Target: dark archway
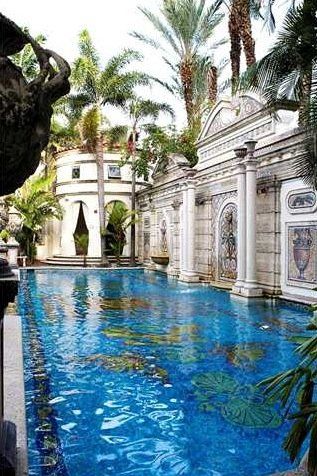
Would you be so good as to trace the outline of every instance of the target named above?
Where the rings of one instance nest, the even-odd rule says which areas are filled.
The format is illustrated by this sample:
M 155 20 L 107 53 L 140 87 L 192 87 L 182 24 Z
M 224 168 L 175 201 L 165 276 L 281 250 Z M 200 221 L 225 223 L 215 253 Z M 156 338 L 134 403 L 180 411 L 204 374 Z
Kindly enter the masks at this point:
M 83 202 L 80 202 L 80 204 L 78 216 L 77 223 L 74 234 L 75 245 L 76 255 L 83 255 L 87 254 L 88 250 L 88 240 L 87 238 L 87 243 L 86 250 L 83 249 L 83 241 L 81 240 L 76 239 L 76 237 L 80 237 L 87 236 L 89 237 L 89 231 L 86 222 L 83 209 Z

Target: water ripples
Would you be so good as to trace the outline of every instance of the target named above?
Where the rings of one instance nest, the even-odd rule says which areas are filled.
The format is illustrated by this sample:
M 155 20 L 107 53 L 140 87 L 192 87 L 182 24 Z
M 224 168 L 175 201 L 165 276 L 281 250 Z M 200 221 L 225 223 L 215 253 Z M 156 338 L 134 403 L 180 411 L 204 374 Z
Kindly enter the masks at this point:
M 241 383 L 241 388 L 248 388 L 266 375 L 281 370 L 292 363 L 292 345 L 286 340 L 293 330 L 290 321 L 298 326 L 307 315 L 298 310 L 280 308 L 272 309 L 262 304 L 245 307 L 232 302 L 228 294 L 196 286 L 192 287 L 175 284 L 169 286 L 164 277 L 143 274 L 139 271 L 107 273 L 101 271 L 69 272 L 55 271 L 51 273 L 41 271 L 31 274 L 22 273 L 19 308 L 24 328 L 26 398 L 29 442 L 30 476 L 184 476 L 260 476 L 290 466 L 279 448 L 283 436 L 280 430 L 266 429 L 262 431 L 242 428 L 225 420 L 220 411 L 209 410 L 212 402 L 207 399 L 200 408 L 192 381 L 195 375 L 224 371 Z M 247 342 L 265 344 L 265 350 L 246 373 L 241 363 L 247 357 Z M 263 325 L 270 325 L 270 332 L 262 329 Z

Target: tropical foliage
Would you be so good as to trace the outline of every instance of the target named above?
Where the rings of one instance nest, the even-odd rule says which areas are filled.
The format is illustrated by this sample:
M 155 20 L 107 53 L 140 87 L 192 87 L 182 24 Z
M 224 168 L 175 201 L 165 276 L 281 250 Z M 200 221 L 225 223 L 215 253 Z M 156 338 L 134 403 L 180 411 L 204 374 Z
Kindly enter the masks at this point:
M 174 115 L 172 108 L 166 103 L 161 103 L 146 99 L 135 97 L 128 101 L 125 106 L 124 109 L 128 116 L 131 128 L 127 144 L 127 158 L 130 158 L 132 162 L 132 179 L 131 202 L 131 209 L 133 213 L 135 210 L 136 178 L 138 169 L 136 163 L 138 159 L 137 157 L 136 150 L 139 134 L 146 121 L 151 121 L 153 124 L 158 118 L 161 113 L 169 114 L 172 118 Z M 130 242 L 131 250 L 130 263 L 133 267 L 135 263 L 135 224 L 131 222 L 131 244 Z
M 85 233 L 81 234 L 75 234 L 74 236 L 74 240 L 76 247 L 83 256 L 83 266 L 86 267 L 87 263 L 87 258 L 89 242 L 89 235 Z
M 54 176 L 40 176 L 34 176 L 25 182 L 23 186 L 7 199 L 9 204 L 13 206 L 20 213 L 22 226 L 21 230 L 16 237 L 23 251 L 32 263 L 36 255 L 36 245 L 39 240 L 41 231 L 46 222 L 53 218 L 62 219 L 62 209 L 57 198 L 52 191 L 52 185 L 54 180 Z
M 136 71 L 128 71 L 127 68 L 133 61 L 141 59 L 141 55 L 135 51 L 127 49 L 118 55 L 111 58 L 103 68 L 100 63 L 100 59 L 87 30 L 83 30 L 79 38 L 79 56 L 74 62 L 72 74 L 72 82 L 76 93 L 69 95 L 69 108 L 73 117 L 80 119 L 79 125 L 82 138 L 88 148 L 95 156 L 97 167 L 98 193 L 99 222 L 100 226 L 102 264 L 106 264 L 105 247 L 105 212 L 104 189 L 103 142 L 103 126 L 104 120 L 103 107 L 107 105 L 118 106 L 123 106 L 127 100 L 133 97 L 135 86 L 148 84 L 148 76 Z
M 303 154 L 297 162 L 296 167 L 297 174 L 303 178 L 308 184 L 317 187 L 317 81 L 317 37 L 316 33 L 317 25 L 317 6 L 315 0 L 306 0 L 299 7 L 291 9 L 287 14 L 282 28 L 274 45 L 267 55 L 249 69 L 240 81 L 240 88 L 254 90 L 261 93 L 273 112 L 278 102 L 293 101 L 299 104 L 299 122 L 306 135 Z
M 12 56 L 12 59 L 15 64 L 22 69 L 23 75 L 27 81 L 31 81 L 35 79 L 39 72 L 39 64 L 31 44 L 27 44 L 20 52 Z M 38 44 L 43 45 L 46 41 L 46 37 L 42 34 L 35 36 L 35 40 Z M 22 29 L 27 33 L 29 33 L 28 27 Z
M 126 236 L 126 231 L 131 225 L 136 223 L 136 213 L 133 211 L 129 211 L 125 205 L 125 204 L 119 201 L 115 201 L 108 204 L 106 208 L 107 213 L 108 217 L 108 223 L 107 228 L 105 233 L 106 239 L 107 253 L 115 256 L 119 264 L 120 262 L 120 258 L 122 254 L 124 247 L 127 243 Z
M 224 16 L 218 12 L 219 2 L 209 4 L 204 0 L 165 0 L 162 4 L 159 15 L 155 15 L 148 8 L 138 8 L 151 23 L 160 39 L 148 37 L 135 31 L 132 35 L 148 45 L 161 52 L 163 60 L 171 69 L 173 76 L 173 81 L 167 85 L 171 91 L 180 95 L 184 102 L 187 115 L 188 126 L 198 129 L 201 116 L 194 111 L 200 101 L 197 98 L 197 91 L 202 91 L 196 86 L 200 85 L 202 69 L 202 63 L 208 65 L 208 69 L 216 67 L 211 61 L 210 50 L 211 46 L 210 42 L 215 30 Z M 209 76 L 209 80 L 216 80 L 216 70 L 212 69 L 214 73 Z
M 138 157 L 135 164 L 136 172 L 138 176 L 144 175 L 146 178 L 149 172 L 149 165 L 161 160 L 161 164 L 167 161 L 169 155 L 174 153 L 184 155 L 192 167 L 197 163 L 196 135 L 192 128 L 187 128 L 178 133 L 175 127 L 161 127 L 154 125 L 147 126 L 147 134 L 142 143 L 142 145 L 138 150 Z
M 317 318 L 314 318 L 307 329 L 314 332 L 313 336 L 308 336 L 293 338 L 298 344 L 296 351 L 301 360 L 297 367 L 269 378 L 259 384 L 265 388 L 265 393 L 271 398 L 278 399 L 285 410 L 285 417 L 292 421 L 292 426 L 284 442 L 283 447 L 288 453 L 293 463 L 300 455 L 306 441 L 309 440 L 308 461 L 308 472 L 309 476 L 317 476 L 317 402 L 316 397 L 317 357 Z

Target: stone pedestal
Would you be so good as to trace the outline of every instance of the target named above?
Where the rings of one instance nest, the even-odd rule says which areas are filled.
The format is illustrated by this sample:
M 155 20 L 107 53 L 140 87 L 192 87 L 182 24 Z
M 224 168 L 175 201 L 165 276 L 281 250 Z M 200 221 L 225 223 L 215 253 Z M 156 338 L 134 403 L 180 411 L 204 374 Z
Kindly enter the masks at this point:
M 17 241 L 13 238 L 11 238 L 7 241 L 9 242 L 6 244 L 8 250 L 7 253 L 7 258 L 10 266 L 13 267 L 18 267 L 18 263 L 17 259 L 18 257 L 19 245 Z
M 183 209 L 182 220 L 183 218 L 182 237 L 181 243 L 182 245 L 182 255 L 180 275 L 179 280 L 186 282 L 198 282 L 199 278 L 195 266 L 195 182 L 192 177 L 189 177 L 185 184 L 183 192 Z

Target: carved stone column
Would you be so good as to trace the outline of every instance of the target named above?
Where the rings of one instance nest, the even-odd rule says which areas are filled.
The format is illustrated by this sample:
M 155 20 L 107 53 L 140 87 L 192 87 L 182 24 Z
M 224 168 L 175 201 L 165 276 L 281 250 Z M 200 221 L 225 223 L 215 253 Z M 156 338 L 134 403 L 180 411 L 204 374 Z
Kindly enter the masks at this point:
M 180 240 L 179 230 L 180 208 L 181 202 L 177 199 L 175 199 L 172 204 L 173 211 L 172 216 L 172 226 L 171 230 L 172 234 L 171 238 L 172 244 L 172 256 L 170 253 L 170 258 L 168 270 L 168 275 L 173 277 L 178 276 L 179 272 L 179 261 L 178 263 L 179 256 L 177 256 L 177 252 L 179 252 Z
M 257 171 L 257 165 L 254 156 L 254 152 L 256 141 L 250 140 L 245 142 L 245 148 L 237 149 L 236 154 L 240 159 L 246 157 L 243 163 L 240 164 L 238 170 L 238 266 L 238 276 L 237 281 L 233 289 L 233 293 L 241 295 L 245 297 L 258 297 L 262 295 L 262 289 L 257 285 L 256 264 L 256 223 L 257 179 L 256 175 Z
M 238 207 L 238 232 L 237 269 L 237 279 L 232 291 L 238 294 L 245 283 L 246 273 L 246 176 L 245 165 L 241 162 L 245 157 L 247 153 L 247 149 L 245 146 L 234 151 L 239 162 L 237 170 Z
M 256 161 L 254 158 L 254 152 L 256 141 L 250 140 L 245 143 L 248 149 L 248 153 L 246 163 L 246 230 L 246 273 L 245 284 L 243 292 L 247 297 L 257 297 L 262 295 L 262 289 L 257 285 L 256 266 L 256 221 L 257 217 L 256 212 L 257 188 L 257 166 Z
M 186 180 L 183 192 L 183 224 L 182 247 L 183 253 L 181 268 L 180 280 L 187 282 L 197 282 L 199 279 L 195 265 L 195 192 L 196 184 L 193 178 L 195 172 L 191 170 L 191 174 Z

